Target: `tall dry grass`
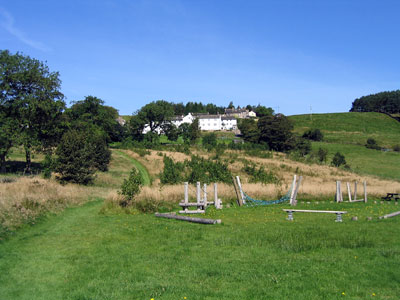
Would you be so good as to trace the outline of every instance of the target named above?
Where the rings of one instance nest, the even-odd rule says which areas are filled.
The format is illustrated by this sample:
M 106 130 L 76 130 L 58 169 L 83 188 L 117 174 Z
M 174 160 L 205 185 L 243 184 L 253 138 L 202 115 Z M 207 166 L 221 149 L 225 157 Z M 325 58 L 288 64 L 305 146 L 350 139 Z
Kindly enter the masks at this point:
M 21 177 L 12 182 L 4 182 L 0 183 L 0 237 L 7 232 L 14 230 L 25 223 L 34 223 L 36 218 L 47 212 L 58 212 L 68 206 L 81 204 L 87 202 L 90 197 L 102 195 L 101 188 L 90 188 L 72 184 L 65 185 L 61 185 L 55 181 L 42 179 L 38 177 Z

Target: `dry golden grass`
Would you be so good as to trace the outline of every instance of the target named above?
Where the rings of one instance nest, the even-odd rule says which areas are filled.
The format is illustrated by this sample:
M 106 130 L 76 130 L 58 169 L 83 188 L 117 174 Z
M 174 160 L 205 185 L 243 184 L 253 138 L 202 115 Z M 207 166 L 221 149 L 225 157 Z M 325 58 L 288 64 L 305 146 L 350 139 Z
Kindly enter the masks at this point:
M 12 230 L 24 223 L 29 222 L 34 222 L 36 217 L 48 211 L 55 212 L 59 211 L 68 206 L 73 205 L 78 205 L 86 202 L 93 197 L 98 197 L 104 194 L 104 189 L 97 187 L 86 187 L 73 184 L 61 185 L 55 181 L 51 180 L 47 180 L 37 177 L 19 177 L 15 182 L 5 183 L 0 183 L 0 236 L 2 231 Z
M 325 165 L 311 164 L 307 164 L 290 160 L 284 154 L 274 153 L 273 158 L 268 159 L 246 156 L 244 152 L 238 151 L 225 151 L 224 159 L 230 159 L 229 168 L 234 175 L 239 175 L 241 179 L 244 191 L 248 193 L 251 197 L 258 199 L 277 199 L 286 194 L 290 188 L 294 174 L 303 176 L 303 180 L 298 195 L 298 199 L 304 198 L 308 199 L 333 198 L 336 190 L 336 180 L 342 181 L 342 189 L 344 197 L 347 198 L 346 182 L 350 182 L 352 191 L 354 194 L 354 182 L 358 181 L 358 198 L 363 197 L 363 189 L 362 182 L 367 180 L 367 187 L 368 195 L 374 197 L 380 197 L 384 195 L 388 192 L 400 192 L 400 182 L 380 179 L 370 176 L 362 176 L 333 167 Z M 160 185 L 159 180 L 154 180 L 152 187 L 144 187 L 136 199 L 139 201 L 163 201 L 177 203 L 183 199 L 183 185 L 165 186 Z M 163 156 L 158 155 L 161 153 L 170 157 L 175 161 L 183 161 L 191 157 L 182 153 L 165 151 L 150 151 L 151 154 L 141 158 L 138 154 L 130 151 L 130 155 L 145 165 L 153 176 L 157 176 L 163 168 Z M 258 166 L 264 166 L 266 171 L 272 171 L 280 180 L 281 184 L 274 184 L 248 183 L 249 178 L 242 170 L 247 161 L 254 163 Z M 232 185 L 222 184 L 218 184 L 218 194 L 221 199 L 230 200 L 237 198 Z M 193 154 L 208 158 L 214 154 L 196 150 Z M 195 201 L 195 188 L 192 184 L 190 192 L 191 201 Z M 210 186 L 208 191 L 211 198 L 213 197 L 212 186 Z

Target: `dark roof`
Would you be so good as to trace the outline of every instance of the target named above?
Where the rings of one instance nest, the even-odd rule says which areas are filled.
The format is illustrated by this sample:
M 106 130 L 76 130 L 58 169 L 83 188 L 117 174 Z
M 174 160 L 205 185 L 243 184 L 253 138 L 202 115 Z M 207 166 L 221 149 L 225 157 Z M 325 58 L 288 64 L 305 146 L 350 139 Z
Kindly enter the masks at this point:
M 199 119 L 219 119 L 220 117 L 220 115 L 201 115 L 197 116 Z
M 236 120 L 236 118 L 235 117 L 227 116 L 222 116 L 222 120 Z
M 247 112 L 248 110 L 243 108 L 241 109 L 225 109 L 225 113 L 230 114 L 238 113 Z

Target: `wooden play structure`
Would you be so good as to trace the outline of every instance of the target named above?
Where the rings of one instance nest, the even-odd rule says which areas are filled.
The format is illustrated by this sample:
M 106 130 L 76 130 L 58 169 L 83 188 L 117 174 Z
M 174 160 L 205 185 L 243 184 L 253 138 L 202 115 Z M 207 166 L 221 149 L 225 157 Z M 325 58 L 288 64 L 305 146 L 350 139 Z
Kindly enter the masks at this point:
M 201 183 L 199 182 L 196 183 L 196 202 L 189 202 L 189 183 L 185 181 L 184 186 L 184 198 L 183 202 L 179 203 L 182 209 L 178 212 L 181 213 L 190 214 L 205 213 L 206 208 L 210 205 L 214 205 L 216 209 L 222 209 L 222 201 L 218 197 L 218 188 L 217 183 L 214 183 L 214 201 L 208 201 L 207 194 L 208 196 L 207 189 L 207 184 L 203 184 L 203 189 L 201 189 Z M 203 197 L 201 197 L 201 191 L 203 191 Z M 189 209 L 194 207 L 196 209 Z
M 342 215 L 347 213 L 347 211 L 336 211 L 318 210 L 304 210 L 288 209 L 284 209 L 282 210 L 288 213 L 288 217 L 287 220 L 292 221 L 293 221 L 293 213 L 296 212 L 315 213 L 321 213 L 336 214 L 336 218 L 335 222 L 342 222 Z
M 352 196 L 350 184 L 349 182 L 346 183 L 347 187 L 348 195 L 348 201 L 351 202 L 367 202 L 367 185 L 366 181 L 363 182 L 364 194 L 364 198 L 362 199 L 357 199 L 357 180 L 354 184 L 354 195 L 352 200 Z M 335 201 L 339 203 L 339 202 L 343 202 L 343 196 L 341 186 L 341 181 L 336 181 L 336 188 Z
M 237 202 L 239 206 L 258 206 L 274 204 L 282 203 L 288 201 L 289 201 L 292 206 L 298 205 L 296 199 L 302 179 L 301 175 L 298 180 L 296 175 L 294 175 L 292 184 L 290 190 L 281 198 L 277 200 L 258 200 L 254 199 L 244 192 L 241 183 L 239 176 L 233 177 L 233 181 L 237 197 Z

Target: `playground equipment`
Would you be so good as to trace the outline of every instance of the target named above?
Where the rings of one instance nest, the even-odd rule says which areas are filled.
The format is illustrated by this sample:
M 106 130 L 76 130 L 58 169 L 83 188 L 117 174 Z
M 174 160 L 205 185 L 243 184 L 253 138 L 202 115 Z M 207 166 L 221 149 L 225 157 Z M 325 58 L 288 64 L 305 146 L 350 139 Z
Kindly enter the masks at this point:
M 297 203 L 296 197 L 302 180 L 302 176 L 300 176 L 298 180 L 295 174 L 293 180 L 291 187 L 287 193 L 281 198 L 277 200 L 260 200 L 254 199 L 245 193 L 242 188 L 241 182 L 239 176 L 236 176 L 233 180 L 234 185 L 238 200 L 238 205 L 241 206 L 245 205 L 246 206 L 259 206 L 275 204 L 282 203 L 288 201 L 290 201 L 291 206 L 295 206 Z
M 350 184 L 349 182 L 346 183 L 347 187 L 348 194 L 348 198 L 349 202 L 367 202 L 367 185 L 366 181 L 363 182 L 364 194 L 364 198 L 362 199 L 357 199 L 357 180 L 354 185 L 354 196 L 352 200 L 352 196 Z M 338 202 L 343 202 L 343 197 L 341 187 L 341 181 L 336 181 L 336 188 L 335 201 Z
M 336 214 L 336 218 L 335 222 L 342 222 L 342 215 L 347 213 L 347 211 L 336 211 L 318 210 L 302 210 L 288 209 L 284 209 L 282 210 L 288 213 L 288 217 L 287 220 L 292 221 L 293 221 L 293 213 L 296 212 L 315 213 L 325 213 Z
M 176 214 L 172 213 L 155 213 L 155 216 L 158 217 L 172 219 L 176 219 L 191 222 L 203 224 L 220 224 L 222 223 L 221 219 L 209 219 L 199 218 L 195 218 L 184 216 L 177 216 Z
M 183 208 L 179 213 L 193 214 L 198 213 L 204 213 L 208 205 L 214 205 L 218 209 L 222 209 L 222 201 L 218 197 L 218 190 L 217 183 L 214 183 L 214 201 L 207 201 L 207 184 L 204 184 L 203 189 L 203 197 L 201 197 L 201 183 L 197 181 L 196 188 L 196 202 L 189 202 L 189 186 L 188 182 L 184 182 L 184 201 L 178 204 Z M 196 210 L 190 210 L 191 207 L 196 207 Z

